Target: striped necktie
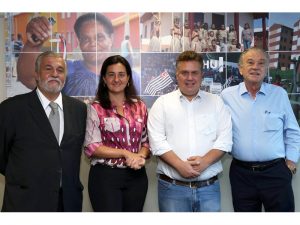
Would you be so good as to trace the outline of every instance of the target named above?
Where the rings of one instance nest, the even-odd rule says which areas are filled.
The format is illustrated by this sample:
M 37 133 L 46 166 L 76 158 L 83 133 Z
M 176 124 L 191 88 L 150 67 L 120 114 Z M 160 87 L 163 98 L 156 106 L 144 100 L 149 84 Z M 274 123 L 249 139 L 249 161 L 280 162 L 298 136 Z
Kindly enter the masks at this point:
M 49 116 L 49 120 L 52 127 L 54 133 L 58 142 L 59 142 L 59 137 L 60 125 L 60 121 L 58 108 L 58 104 L 54 102 L 50 102 L 49 105 L 51 107 L 51 111 Z

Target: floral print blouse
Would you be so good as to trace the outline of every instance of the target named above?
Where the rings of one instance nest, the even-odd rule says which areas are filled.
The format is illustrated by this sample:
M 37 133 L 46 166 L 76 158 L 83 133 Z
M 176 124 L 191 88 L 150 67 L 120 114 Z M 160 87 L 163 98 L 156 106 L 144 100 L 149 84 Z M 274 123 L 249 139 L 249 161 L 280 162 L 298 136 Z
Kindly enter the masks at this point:
M 91 158 L 91 164 L 94 165 L 98 163 L 107 165 L 113 167 L 126 168 L 125 158 L 99 158 L 92 156 L 96 149 L 96 148 L 102 145 L 113 148 L 125 149 L 134 153 L 137 153 L 141 147 L 145 147 L 149 148 L 149 144 L 147 132 L 147 106 L 141 101 L 135 100 L 133 104 L 123 103 L 124 116 L 121 116 L 117 111 L 116 107 L 112 107 L 111 109 L 103 109 L 99 102 L 95 102 L 89 105 L 88 109 L 84 150 L 86 155 Z

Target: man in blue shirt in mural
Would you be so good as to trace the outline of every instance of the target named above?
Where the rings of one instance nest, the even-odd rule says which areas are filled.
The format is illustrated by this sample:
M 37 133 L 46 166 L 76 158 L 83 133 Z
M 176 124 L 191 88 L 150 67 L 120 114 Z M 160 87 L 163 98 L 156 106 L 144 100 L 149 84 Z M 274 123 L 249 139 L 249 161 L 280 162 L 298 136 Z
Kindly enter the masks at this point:
M 68 73 L 66 83 L 62 92 L 67 95 L 72 96 L 94 96 L 98 85 L 100 72 L 103 61 L 111 54 L 113 33 L 113 27 L 111 21 L 103 15 L 99 13 L 87 13 L 78 17 L 74 25 L 74 30 L 78 39 L 82 57 L 77 57 L 75 52 L 71 53 L 77 58 L 81 58 L 78 60 L 67 60 L 67 65 Z M 34 74 L 34 67 L 33 63 L 41 50 L 44 43 L 46 41 L 51 37 L 51 25 L 46 17 L 34 17 L 26 26 L 27 40 L 18 61 L 17 68 L 19 80 L 27 87 L 31 89 L 35 88 L 36 84 Z M 140 80 L 139 74 L 134 73 L 133 79 L 138 92 L 139 94 Z
M 232 154 L 233 158 L 230 169 L 230 179 L 234 210 L 240 212 L 261 212 L 263 205 L 266 212 L 288 212 L 295 211 L 294 197 L 292 187 L 292 177 L 296 172 L 296 164 L 299 158 L 300 138 L 300 131 L 287 94 L 283 88 L 263 82 L 267 72 L 268 66 L 268 55 L 264 50 L 257 48 L 250 48 L 241 54 L 239 62 L 239 70 L 245 81 L 233 87 L 226 88 L 221 94 L 221 96 L 231 112 L 233 125 L 233 143 Z

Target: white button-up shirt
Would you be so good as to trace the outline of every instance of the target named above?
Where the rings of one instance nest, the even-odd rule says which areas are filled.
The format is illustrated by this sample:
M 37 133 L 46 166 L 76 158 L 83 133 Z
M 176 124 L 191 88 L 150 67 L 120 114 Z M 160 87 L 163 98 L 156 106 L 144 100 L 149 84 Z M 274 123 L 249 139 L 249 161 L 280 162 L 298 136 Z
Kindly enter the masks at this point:
M 209 93 L 200 90 L 196 96 L 191 102 L 178 90 L 162 96 L 152 105 L 148 119 L 148 132 L 151 150 L 153 155 L 159 156 L 171 150 L 173 150 L 178 157 L 185 161 L 191 156 L 203 156 L 212 149 L 217 149 L 226 152 L 230 152 L 232 145 L 232 126 L 230 113 L 219 96 Z M 220 160 L 210 166 L 195 179 L 187 179 L 182 177 L 175 169 L 158 158 L 157 173 L 164 174 L 174 179 L 185 181 L 203 180 L 208 179 L 216 175 L 222 171 L 222 165 Z
M 62 98 L 62 94 L 60 93 L 56 100 L 54 102 L 58 104 L 59 107 L 58 108 L 60 119 L 60 126 L 59 139 L 59 143 L 60 145 L 64 132 L 64 120 L 63 107 Z M 51 111 L 50 102 L 37 87 L 36 91 L 39 98 L 47 116 L 48 118 L 49 116 Z

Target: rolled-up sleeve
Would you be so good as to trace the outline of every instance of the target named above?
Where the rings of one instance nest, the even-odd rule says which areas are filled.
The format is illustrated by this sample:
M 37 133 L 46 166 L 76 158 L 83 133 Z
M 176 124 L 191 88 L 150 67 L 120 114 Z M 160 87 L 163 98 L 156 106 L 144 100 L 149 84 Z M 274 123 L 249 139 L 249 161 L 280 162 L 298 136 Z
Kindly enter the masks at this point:
M 147 126 L 148 114 L 147 110 L 147 106 L 142 102 L 141 109 L 142 114 L 144 127 L 143 126 L 141 141 L 141 147 L 144 147 L 150 149 L 148 134 Z
M 148 124 L 148 132 L 151 151 L 153 155 L 155 155 L 159 156 L 171 150 L 171 148 L 167 140 L 165 126 L 165 116 L 163 102 L 163 98 L 159 98 L 153 105 L 149 113 L 147 126 Z
M 232 125 L 231 116 L 229 110 L 225 105 L 220 97 L 216 96 L 217 98 L 216 105 L 217 103 L 216 109 L 217 107 L 217 117 L 218 115 L 217 122 L 218 124 L 217 137 L 216 141 L 214 143 L 213 148 L 221 150 L 225 152 L 231 152 L 232 146 L 233 145 L 232 138 Z
M 293 161 L 293 162 L 297 163 L 300 155 L 300 131 L 298 123 L 296 119 L 289 100 L 287 95 L 286 94 L 284 95 L 285 99 L 284 99 L 286 104 L 285 108 L 286 112 L 285 111 L 284 130 L 284 134 L 283 132 L 284 137 L 284 141 L 286 152 L 286 158 Z
M 84 146 L 84 150 L 85 154 L 89 157 L 91 157 L 97 148 L 98 147 L 102 145 L 102 141 L 100 129 L 100 121 L 96 110 L 92 105 L 88 105 L 87 112 L 86 130 L 85 137 Z

